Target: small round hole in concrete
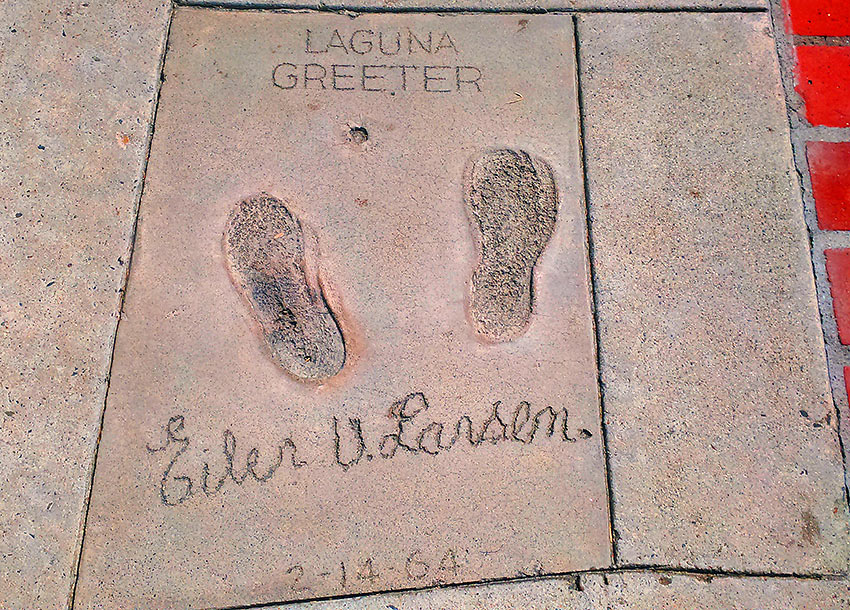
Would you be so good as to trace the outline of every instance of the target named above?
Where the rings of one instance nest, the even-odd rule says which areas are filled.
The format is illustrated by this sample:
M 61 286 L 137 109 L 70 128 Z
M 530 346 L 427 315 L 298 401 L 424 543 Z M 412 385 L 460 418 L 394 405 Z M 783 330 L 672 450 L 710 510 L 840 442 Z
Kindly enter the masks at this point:
M 360 126 L 355 126 L 349 128 L 349 135 L 352 141 L 356 143 L 361 144 L 367 141 L 369 136 L 367 131 L 364 127 Z

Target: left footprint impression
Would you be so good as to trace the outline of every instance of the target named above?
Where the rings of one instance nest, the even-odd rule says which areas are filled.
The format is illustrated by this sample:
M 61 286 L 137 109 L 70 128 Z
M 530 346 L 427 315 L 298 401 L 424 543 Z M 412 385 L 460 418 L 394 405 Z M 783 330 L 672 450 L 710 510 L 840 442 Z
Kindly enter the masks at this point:
M 305 243 L 305 228 L 283 201 L 264 193 L 241 201 L 231 214 L 224 236 L 224 250 L 233 283 L 248 303 L 261 328 L 273 360 L 291 376 L 301 381 L 319 381 L 332 377 L 342 370 L 346 356 L 345 343 L 339 326 L 327 302 L 315 268 L 306 264 L 306 257 L 313 254 Z

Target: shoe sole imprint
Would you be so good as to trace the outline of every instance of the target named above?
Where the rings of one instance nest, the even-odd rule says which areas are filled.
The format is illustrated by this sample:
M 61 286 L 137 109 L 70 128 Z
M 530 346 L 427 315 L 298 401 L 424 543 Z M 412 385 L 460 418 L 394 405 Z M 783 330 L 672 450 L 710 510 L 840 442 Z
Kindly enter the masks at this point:
M 345 362 L 346 350 L 341 330 L 326 300 L 317 274 L 305 264 L 305 228 L 283 201 L 264 193 L 241 201 L 232 213 L 224 234 L 224 249 L 233 283 L 248 303 L 261 328 L 273 360 L 290 375 L 299 380 L 317 381 L 329 378 L 340 372 Z
M 478 264 L 471 278 L 469 310 L 476 331 L 492 342 L 510 341 L 524 333 L 530 322 L 534 301 L 533 274 L 536 264 L 553 234 L 557 213 L 557 193 L 552 171 L 548 163 L 521 150 L 501 149 L 488 151 L 473 159 L 466 168 L 464 180 L 464 196 L 478 251 Z

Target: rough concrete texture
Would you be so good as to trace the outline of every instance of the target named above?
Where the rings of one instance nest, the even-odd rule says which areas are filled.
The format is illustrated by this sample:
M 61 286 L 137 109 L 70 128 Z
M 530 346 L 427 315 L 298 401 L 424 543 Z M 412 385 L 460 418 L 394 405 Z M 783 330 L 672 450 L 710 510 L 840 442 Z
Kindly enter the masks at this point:
M 545 161 L 534 158 L 522 151 L 504 149 L 486 152 L 474 159 L 467 169 L 464 181 L 464 196 L 475 236 L 479 261 L 472 275 L 470 290 L 470 314 L 478 332 L 492 341 L 506 341 L 521 335 L 530 322 L 534 298 L 534 268 L 552 236 L 557 216 L 557 191 L 551 169 Z
M 823 231 L 818 228 L 816 207 L 812 193 L 811 177 L 805 162 L 805 143 L 815 139 L 842 141 L 847 137 L 839 133 L 825 134 L 809 134 L 807 129 L 803 129 L 795 136 L 795 149 L 797 153 L 797 162 L 801 164 L 803 188 L 807 220 L 812 236 L 813 263 L 820 302 L 821 319 L 826 340 L 826 349 L 834 400 L 838 412 L 839 428 L 842 437 L 846 464 L 846 456 L 850 443 L 850 411 L 845 374 L 845 367 L 850 366 L 850 350 L 840 342 L 832 292 L 832 286 L 827 275 L 825 254 L 825 250 L 850 248 L 850 231 Z M 850 484 L 850 474 L 845 468 L 845 484 Z
M 298 220 L 281 200 L 266 194 L 259 194 L 240 202 L 233 211 L 224 235 L 225 256 L 232 280 L 251 307 L 273 359 L 294 378 L 304 380 L 324 380 L 339 373 L 345 361 L 345 347 L 341 331 L 326 301 L 316 268 L 317 247 L 310 248 L 312 231 Z
M 850 610 L 850 584 L 846 580 L 828 581 L 786 578 L 730 577 L 701 577 L 671 573 L 627 572 L 629 573 L 585 574 L 568 577 L 415 592 L 378 595 L 350 599 L 279 606 L 270 610 L 444 610 L 448 608 L 459 610 L 754 610 Z
M 846 232 L 816 231 L 812 237 L 813 249 L 813 261 L 816 274 L 816 284 L 820 295 L 822 323 L 827 341 L 826 349 L 833 394 L 839 421 L 839 430 L 842 436 L 846 462 L 846 454 L 850 444 L 850 407 L 848 401 L 845 367 L 850 366 L 850 350 L 840 342 L 832 294 L 832 287 L 826 272 L 825 250 L 850 248 L 850 235 Z M 845 484 L 850 484 L 850 475 L 845 468 Z M 813 206 L 810 213 L 814 216 Z
M 169 8 L 163 0 L 137 0 L 119 3 L 93 0 L 86 3 L 0 2 L 0 116 L 4 117 L 0 140 L 0 461 L 0 605 L 4 610 L 65 609 L 71 591 L 116 322 L 146 150 Z
M 596 574 L 581 578 L 580 584 L 586 594 L 595 603 L 590 607 L 596 610 L 788 610 L 847 610 L 850 606 L 850 584 L 845 580 L 815 580 L 786 578 L 736 577 L 712 577 L 666 573 L 633 572 L 606 575 Z
M 473 10 L 494 11 L 508 11 L 633 10 L 650 9 L 673 10 L 677 9 L 692 10 L 730 10 L 740 8 L 765 8 L 768 0 L 329 0 L 193 0 L 184 2 L 181 0 L 178 4 L 243 7 L 267 7 L 321 9 L 336 9 L 402 11 L 419 9 L 453 11 Z
M 850 366 L 850 351 L 840 344 L 831 299 L 830 289 L 825 270 L 824 249 L 850 247 L 850 231 L 822 231 L 819 226 L 811 176 L 806 157 L 807 143 L 815 141 L 832 142 L 850 142 L 850 128 L 813 127 L 807 124 L 801 97 L 795 89 L 796 77 L 794 46 L 794 37 L 785 30 L 786 6 L 781 0 L 771 0 L 770 5 L 786 96 L 787 107 L 793 111 L 789 113 L 795 160 L 803 192 L 804 214 L 812 239 L 813 263 L 820 306 L 821 319 L 825 338 L 831 386 L 839 420 L 839 430 L 842 437 L 845 457 L 850 446 L 850 409 L 845 381 L 844 366 Z M 845 466 L 845 485 L 850 485 L 850 473 Z
M 611 561 L 581 181 L 572 19 L 568 16 L 308 15 L 178 9 L 174 19 L 125 308 L 118 335 L 77 594 L 77 609 L 218 607 L 609 566 Z M 314 273 L 346 344 L 342 371 L 321 383 L 293 379 L 270 357 L 252 312 L 232 285 L 222 244 L 233 209 L 260 192 L 286 202 L 287 210 L 315 234 Z M 534 299 L 529 323 L 519 338 L 494 344 L 478 335 L 468 310 L 470 282 L 479 260 L 464 193 L 464 170 L 485 152 L 509 148 L 545 160 L 558 191 L 557 222 L 534 271 Z M 494 206 L 528 184 L 487 194 Z M 286 239 L 287 229 L 263 229 L 266 239 Z
M 798 573 L 844 571 L 848 563 L 848 519 L 834 409 L 830 399 L 806 235 L 794 172 L 775 51 L 766 14 L 582 15 L 579 30 L 592 239 L 596 277 L 600 350 L 614 502 L 615 534 L 619 560 L 628 564 L 653 564 Z

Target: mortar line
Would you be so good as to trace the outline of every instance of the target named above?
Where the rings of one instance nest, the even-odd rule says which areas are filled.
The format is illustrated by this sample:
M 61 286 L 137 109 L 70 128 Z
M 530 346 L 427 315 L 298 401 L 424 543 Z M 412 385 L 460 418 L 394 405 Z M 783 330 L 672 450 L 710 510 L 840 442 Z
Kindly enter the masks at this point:
M 712 13 L 722 14 L 731 13 L 760 13 L 769 11 L 768 7 L 749 6 L 735 7 L 656 7 L 611 9 L 599 6 L 580 8 L 566 6 L 545 8 L 539 7 L 520 7 L 506 8 L 484 7 L 394 7 L 388 6 L 384 7 L 368 6 L 356 7 L 334 4 L 326 4 L 320 5 L 295 2 L 270 3 L 252 2 L 233 4 L 216 0 L 211 1 L 197 0 L 173 0 L 173 6 L 237 12 L 317 13 L 340 14 L 352 17 L 362 14 L 455 14 L 459 15 L 494 14 L 510 15 L 515 14 L 556 14 L 570 15 L 578 13 Z
M 418 587 L 411 587 L 380 590 L 363 593 L 350 593 L 282 601 L 263 602 L 258 604 L 236 605 L 206 608 L 205 610 L 261 610 L 280 606 L 284 607 L 297 604 L 374 598 L 384 595 L 395 594 L 420 593 L 441 590 L 457 590 L 492 585 L 520 584 L 560 580 L 572 580 L 571 588 L 577 588 L 582 576 L 650 573 L 655 574 L 686 576 L 710 580 L 716 578 L 760 579 L 768 578 L 807 581 L 829 581 L 843 579 L 847 574 L 805 574 L 732 571 L 645 565 L 629 565 L 611 569 L 590 569 L 541 575 L 486 579 L 457 583 L 451 583 Z
M 164 69 L 174 14 L 174 4 L 167 5 L 168 16 L 156 74 L 156 88 L 152 109 L 149 116 L 149 120 L 139 184 L 134 202 L 133 221 L 129 242 L 129 251 L 126 268 L 122 279 L 120 296 L 118 306 L 118 316 L 112 336 L 110 356 L 103 401 L 100 412 L 97 437 L 92 459 L 92 465 L 85 495 L 85 508 L 79 537 L 77 553 L 72 573 L 73 580 L 68 601 L 68 610 L 74 610 L 86 533 L 91 505 L 92 493 L 101 441 L 114 361 L 117 336 L 123 314 L 128 282 L 135 248 L 141 202 L 144 192 L 147 179 L 147 172 L 156 124 L 156 118 L 161 97 L 161 91 L 164 80 Z
M 788 34 L 787 33 L 783 36 L 792 46 L 846 46 L 850 45 L 850 36 L 824 36 Z
M 617 566 L 619 562 L 615 524 L 612 476 L 610 465 L 609 438 L 605 415 L 605 398 L 604 385 L 602 377 L 601 347 L 598 313 L 598 284 L 594 268 L 595 252 L 591 224 L 590 199 L 590 189 L 588 179 L 588 169 L 585 145 L 586 138 L 585 119 L 585 106 L 582 83 L 580 39 L 578 17 L 572 16 L 575 60 L 575 77 L 577 104 L 577 117 L 579 136 L 578 140 L 583 189 L 583 201 L 585 216 L 585 228 L 587 264 L 594 342 L 597 390 L 599 405 L 600 426 L 602 434 L 602 448 L 604 463 L 610 547 L 612 565 Z
M 801 135 L 805 138 L 807 123 L 800 117 L 795 122 L 795 111 L 789 102 L 795 90 L 795 66 L 786 63 L 796 61 L 793 52 L 794 38 L 785 31 L 782 7 L 777 10 L 772 0 L 768 7 L 774 7 L 769 13 L 784 97 L 793 167 L 796 173 L 799 191 L 799 201 L 808 240 L 810 266 L 817 305 L 818 317 L 823 343 L 827 379 L 836 423 L 835 430 L 842 462 L 843 475 L 842 480 L 845 504 L 850 508 L 850 487 L 848 487 L 848 464 L 847 449 L 844 445 L 841 428 L 841 414 L 831 373 L 830 339 L 826 333 L 824 307 L 832 303 L 830 294 L 822 300 L 818 283 L 818 270 L 815 264 L 815 233 L 824 233 L 819 228 L 810 226 L 806 213 L 805 178 L 804 172 L 809 172 L 807 160 L 804 153 L 801 159 L 795 144 L 795 135 Z M 837 391 L 842 391 L 840 386 Z

